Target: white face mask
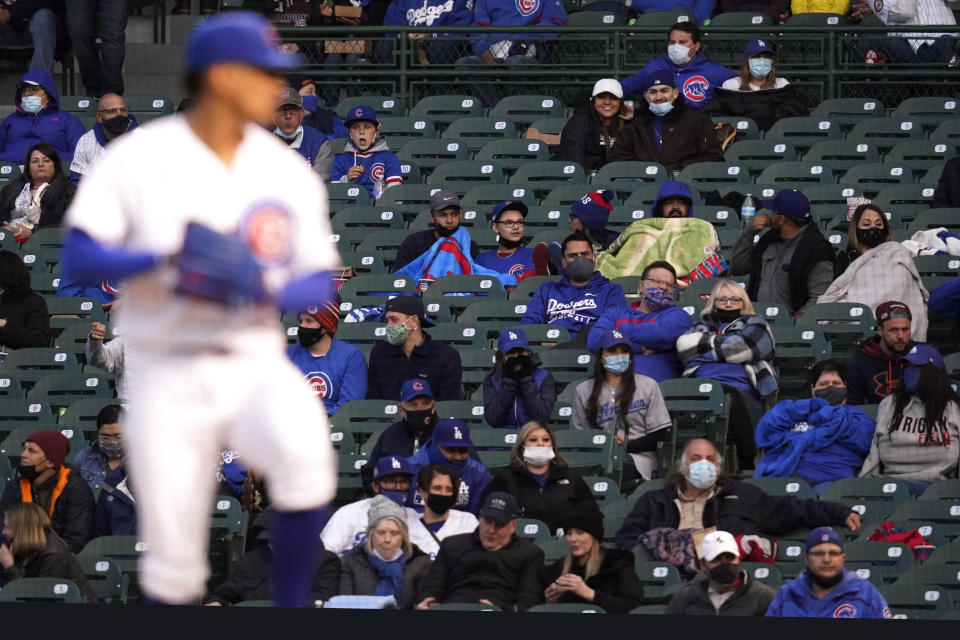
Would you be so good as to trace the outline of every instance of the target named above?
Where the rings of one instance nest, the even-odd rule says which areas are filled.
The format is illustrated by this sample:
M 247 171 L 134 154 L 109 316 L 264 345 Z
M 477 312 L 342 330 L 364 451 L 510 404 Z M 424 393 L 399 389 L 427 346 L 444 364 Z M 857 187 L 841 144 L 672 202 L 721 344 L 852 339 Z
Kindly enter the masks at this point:
M 542 466 L 550 462 L 555 456 L 553 448 L 548 446 L 525 446 L 523 456 L 524 461 L 529 464 L 535 466 Z
M 691 61 L 691 48 L 676 44 L 668 45 L 667 53 L 670 60 L 677 65 L 683 65 Z

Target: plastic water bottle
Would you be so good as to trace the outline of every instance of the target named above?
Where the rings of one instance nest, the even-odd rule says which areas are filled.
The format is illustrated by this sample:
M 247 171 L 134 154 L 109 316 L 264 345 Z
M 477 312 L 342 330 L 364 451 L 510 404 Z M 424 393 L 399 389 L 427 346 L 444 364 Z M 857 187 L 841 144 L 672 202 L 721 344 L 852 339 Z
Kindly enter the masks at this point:
M 374 200 L 379 199 L 383 193 L 385 188 L 385 183 L 383 178 L 375 178 L 373 182 L 373 194 Z
M 742 204 L 741 213 L 741 220 L 744 227 L 749 226 L 756 212 L 755 205 L 752 195 L 748 193 Z

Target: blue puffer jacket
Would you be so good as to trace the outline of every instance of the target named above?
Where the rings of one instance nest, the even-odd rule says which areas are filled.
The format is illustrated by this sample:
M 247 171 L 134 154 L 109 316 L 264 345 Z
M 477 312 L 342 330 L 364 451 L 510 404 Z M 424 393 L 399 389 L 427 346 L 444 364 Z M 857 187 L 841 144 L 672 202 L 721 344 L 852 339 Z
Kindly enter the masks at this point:
M 843 478 L 856 476 L 870 448 L 875 426 L 874 421 L 859 408 L 848 405 L 831 405 L 821 397 L 794 401 L 784 400 L 767 412 L 758 423 L 755 434 L 756 445 L 765 451 L 754 477 L 801 477 L 812 485 Z
M 19 81 L 38 83 L 49 95 L 48 105 L 35 115 L 27 112 L 20 107 L 21 91 L 18 87 L 15 96 L 16 110 L 4 119 L 0 126 L 0 161 L 22 163 L 28 150 L 34 145 L 43 142 L 52 145 L 60 156 L 61 164 L 65 169 L 69 167 L 77 143 L 86 130 L 80 120 L 72 114 L 59 109 L 60 98 L 53 80 L 47 72 L 40 70 L 26 72 Z
M 855 572 L 844 569 L 842 581 L 831 591 L 822 598 L 817 597 L 812 593 L 810 573 L 806 570 L 796 578 L 785 583 L 777 592 L 766 613 L 767 617 L 866 618 L 878 619 L 892 618 L 887 602 L 874 585 L 869 581 L 859 578 Z
M 712 61 L 703 53 L 699 51 L 693 61 L 682 67 L 677 66 L 667 57 L 657 58 L 651 61 L 640 70 L 621 81 L 625 99 L 640 94 L 644 79 L 649 73 L 661 73 L 673 75 L 678 90 L 684 97 L 687 104 L 698 109 L 704 108 L 713 98 L 714 90 L 730 78 L 736 77 L 736 73 Z M 637 96 L 642 100 L 642 96 Z
M 461 483 L 455 508 L 476 515 L 479 511 L 481 495 L 492 478 L 490 471 L 480 462 L 474 458 L 468 457 L 463 463 L 455 464 L 445 458 L 432 438 L 406 460 L 411 466 L 415 479 L 421 467 L 431 464 L 444 464 L 456 470 L 461 479 Z M 414 499 L 413 508 L 422 513 L 425 507 L 415 486 L 410 488 Z
M 578 286 L 571 283 L 565 274 L 560 281 L 548 281 L 539 286 L 529 301 L 526 312 L 521 320 L 522 324 L 556 324 L 567 329 L 572 341 L 586 327 L 594 324 L 606 309 L 626 305 L 625 295 L 621 286 L 611 282 L 598 272 L 594 272 L 593 278 L 586 284 Z

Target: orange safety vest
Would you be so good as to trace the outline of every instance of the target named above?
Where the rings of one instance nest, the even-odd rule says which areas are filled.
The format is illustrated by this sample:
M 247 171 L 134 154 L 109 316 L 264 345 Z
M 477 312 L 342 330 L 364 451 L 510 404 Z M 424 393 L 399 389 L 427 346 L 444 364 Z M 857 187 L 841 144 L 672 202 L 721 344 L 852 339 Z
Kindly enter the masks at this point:
M 48 511 L 48 515 L 52 518 L 56 501 L 66 486 L 70 469 L 66 467 L 61 467 L 58 480 L 52 494 Z M 32 482 L 24 478 L 20 479 L 21 498 L 23 503 L 32 503 Z

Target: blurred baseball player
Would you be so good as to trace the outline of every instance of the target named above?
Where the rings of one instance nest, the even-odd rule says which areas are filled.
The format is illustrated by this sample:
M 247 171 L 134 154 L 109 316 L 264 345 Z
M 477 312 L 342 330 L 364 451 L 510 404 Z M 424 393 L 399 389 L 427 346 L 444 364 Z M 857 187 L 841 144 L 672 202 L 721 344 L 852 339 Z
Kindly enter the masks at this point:
M 148 545 L 140 564 L 141 587 L 152 603 L 177 604 L 194 602 L 202 595 L 209 571 L 206 560 L 209 514 L 216 488 L 214 469 L 218 450 L 235 449 L 266 475 L 273 506 L 279 511 L 273 541 L 276 554 L 275 601 L 282 606 L 303 606 L 309 591 L 327 504 L 335 494 L 336 466 L 325 413 L 284 352 L 285 342 L 277 310 L 298 310 L 321 304 L 334 293 L 329 273 L 340 261 L 331 243 L 326 194 L 319 178 L 263 126 L 272 122 L 278 95 L 285 83 L 281 74 L 298 67 L 298 57 L 280 52 L 277 34 L 266 20 L 249 12 L 231 12 L 206 19 L 190 35 L 187 53 L 188 86 L 197 103 L 188 113 L 158 120 L 116 141 L 84 181 L 67 215 L 68 230 L 62 254 L 62 271 L 85 280 L 124 280 L 128 284 L 117 322 L 124 327 L 128 361 L 135 364 L 140 382 L 130 387 L 127 439 L 131 469 L 137 489 L 140 534 Z

